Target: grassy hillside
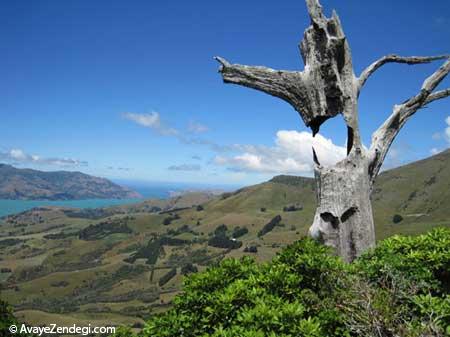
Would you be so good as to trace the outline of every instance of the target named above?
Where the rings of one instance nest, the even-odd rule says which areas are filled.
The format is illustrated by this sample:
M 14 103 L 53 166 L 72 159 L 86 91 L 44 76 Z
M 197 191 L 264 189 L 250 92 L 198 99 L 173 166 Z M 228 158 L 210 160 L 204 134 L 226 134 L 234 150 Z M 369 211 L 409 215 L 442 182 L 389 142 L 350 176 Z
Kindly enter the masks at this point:
M 258 261 L 268 261 L 282 248 L 306 234 L 314 214 L 316 202 L 313 179 L 279 175 L 268 182 L 217 196 L 199 193 L 190 194 L 168 200 L 150 200 L 139 204 L 92 210 L 80 210 L 54 207 L 37 209 L 4 218 L 0 228 L 0 280 L 2 287 L 1 297 L 14 305 L 16 313 L 20 318 L 36 324 L 46 321 L 64 324 L 70 322 L 142 325 L 143 319 L 154 313 L 167 310 L 173 297 L 179 292 L 183 274 L 202 269 L 227 257 L 253 256 Z M 423 232 L 437 225 L 450 226 L 450 150 L 425 160 L 382 173 L 374 189 L 373 201 L 378 240 L 396 233 L 413 234 Z M 393 218 L 397 213 L 403 220 L 394 224 Z
M 379 237 L 390 235 L 399 229 L 406 234 L 425 230 L 428 225 L 435 224 L 448 224 L 450 219 L 450 150 L 447 150 L 432 157 L 381 173 L 377 180 L 372 197 L 377 233 Z M 400 214 L 404 220 L 399 224 L 392 226 L 392 214 Z

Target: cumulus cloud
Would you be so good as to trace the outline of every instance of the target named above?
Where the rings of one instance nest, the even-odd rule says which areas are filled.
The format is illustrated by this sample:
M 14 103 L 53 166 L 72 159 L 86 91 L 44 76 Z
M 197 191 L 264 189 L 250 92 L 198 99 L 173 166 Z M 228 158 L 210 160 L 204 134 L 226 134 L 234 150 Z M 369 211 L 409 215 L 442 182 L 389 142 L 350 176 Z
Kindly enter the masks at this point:
M 201 170 L 201 166 L 199 165 L 182 164 L 180 164 L 182 165 L 173 165 L 168 167 L 167 169 L 173 171 L 199 171 Z
M 149 128 L 157 132 L 162 135 L 171 136 L 176 136 L 179 132 L 175 129 L 167 126 L 162 123 L 159 113 L 155 112 L 139 114 L 141 113 L 138 113 L 127 112 L 123 114 L 123 117 L 134 122 L 139 125 Z
M 434 155 L 438 154 L 438 153 L 442 152 L 442 149 L 434 148 L 433 147 L 430 151 L 431 154 Z
M 446 127 L 443 132 L 437 132 L 432 135 L 432 139 L 435 140 L 446 140 L 449 144 L 450 142 L 450 116 L 448 116 L 445 120 Z
M 61 166 L 86 166 L 89 164 L 85 161 L 81 161 L 76 159 L 68 158 L 59 158 L 53 157 L 47 158 L 36 155 L 31 155 L 27 153 L 20 149 L 12 149 L 5 152 L 0 152 L 0 160 L 8 162 L 21 163 L 50 165 Z
M 194 133 L 203 133 L 208 131 L 209 129 L 208 127 L 202 124 L 192 121 L 190 121 L 188 125 L 188 131 Z
M 222 165 L 227 166 L 229 170 L 235 171 L 267 173 L 278 174 L 278 173 L 297 174 L 311 173 L 313 171 L 312 150 L 313 145 L 318 156 L 320 163 L 325 166 L 334 164 L 346 156 L 346 147 L 335 145 L 331 140 L 324 137 L 320 134 L 313 138 L 311 133 L 285 130 L 281 130 L 276 133 L 275 145 L 271 147 L 266 146 L 244 145 L 233 145 L 234 149 L 242 152 L 233 156 L 226 156 L 220 155 L 216 156 L 213 162 L 218 165 Z
M 164 124 L 161 120 L 160 114 L 158 112 L 144 113 L 137 113 L 127 112 L 123 114 L 124 118 L 144 127 L 149 128 L 161 135 L 168 136 L 172 136 L 182 143 L 187 144 L 207 146 L 214 152 L 221 152 L 228 151 L 230 147 L 220 145 L 210 140 L 202 138 L 194 137 L 191 135 L 187 135 L 177 129 Z M 196 122 L 190 121 L 187 127 L 187 132 L 194 134 L 204 133 L 210 129 L 206 126 Z

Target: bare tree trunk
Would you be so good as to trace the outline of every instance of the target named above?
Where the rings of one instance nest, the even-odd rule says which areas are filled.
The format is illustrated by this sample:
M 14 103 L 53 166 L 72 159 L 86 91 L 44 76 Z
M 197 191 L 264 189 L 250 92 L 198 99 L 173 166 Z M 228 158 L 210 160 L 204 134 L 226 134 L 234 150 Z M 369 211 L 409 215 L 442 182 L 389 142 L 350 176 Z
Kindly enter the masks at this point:
M 289 103 L 300 115 L 307 127 L 311 128 L 313 136 L 319 132 L 321 124 L 341 113 L 347 126 L 347 157 L 333 167 L 327 168 L 321 166 L 314 150 L 315 174 L 318 186 L 317 190 L 318 206 L 310 234 L 327 245 L 332 246 L 346 261 L 350 261 L 375 244 L 374 225 L 370 197 L 373 184 L 385 157 L 395 137 L 406 122 L 417 110 L 434 101 L 450 95 L 449 89 L 432 92 L 450 71 L 450 55 L 444 55 L 429 57 L 403 57 L 395 55 L 385 56 L 370 65 L 357 78 L 354 73 L 350 49 L 339 19 L 335 11 L 329 19 L 324 14 L 318 0 L 305 0 L 312 23 L 305 31 L 299 47 L 305 66 L 303 71 L 275 70 L 267 67 L 232 64 L 220 57 L 215 58 L 221 65 L 219 70 L 225 83 L 237 84 L 259 90 L 282 99 Z M 366 150 L 362 145 L 358 120 L 358 107 L 357 100 L 361 89 L 371 74 L 386 63 L 420 64 L 443 59 L 447 60 L 435 73 L 425 80 L 419 93 L 399 105 L 395 105 L 392 114 L 373 135 L 370 149 Z
M 365 250 L 375 244 L 374 224 L 370 199 L 371 188 L 370 177 L 368 173 L 368 158 L 359 151 L 354 151 L 344 160 L 332 167 L 324 168 L 316 165 L 315 174 L 317 186 L 317 193 L 318 205 L 315 215 L 313 224 L 310 229 L 310 236 L 330 246 L 334 247 L 337 253 L 346 261 L 351 261 Z

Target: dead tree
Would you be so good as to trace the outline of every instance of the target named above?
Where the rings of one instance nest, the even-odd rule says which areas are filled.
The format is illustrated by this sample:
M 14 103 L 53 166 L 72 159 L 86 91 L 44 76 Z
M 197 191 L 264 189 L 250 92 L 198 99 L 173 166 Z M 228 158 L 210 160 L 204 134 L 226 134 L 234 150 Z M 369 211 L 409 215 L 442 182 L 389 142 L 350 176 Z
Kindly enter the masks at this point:
M 355 76 L 350 49 L 337 14 L 333 11 L 331 18 L 326 17 L 318 0 L 305 0 L 312 23 L 305 31 L 300 46 L 301 55 L 305 65 L 303 71 L 274 70 L 266 67 L 232 64 L 220 57 L 215 58 L 221 65 L 219 70 L 225 83 L 237 84 L 259 90 L 282 99 L 291 104 L 300 115 L 307 127 L 311 128 L 313 136 L 318 133 L 321 125 L 328 119 L 341 114 L 347 126 L 347 157 L 330 168 L 320 165 L 319 159 L 313 149 L 318 205 L 312 226 L 309 232 L 311 236 L 336 249 L 337 253 L 347 261 L 351 261 L 365 250 L 375 244 L 374 225 L 370 197 L 373 185 L 392 142 L 408 119 L 427 104 L 450 95 L 450 89 L 433 91 L 450 71 L 450 55 L 423 57 L 403 57 L 395 55 L 384 56 L 367 67 L 359 76 Z M 428 63 L 437 60 L 445 60 L 444 64 L 434 73 L 424 81 L 418 94 L 395 106 L 390 117 L 373 133 L 371 147 L 367 149 L 362 145 L 358 120 L 358 96 L 365 83 L 374 72 L 386 63 L 398 63 L 413 64 Z

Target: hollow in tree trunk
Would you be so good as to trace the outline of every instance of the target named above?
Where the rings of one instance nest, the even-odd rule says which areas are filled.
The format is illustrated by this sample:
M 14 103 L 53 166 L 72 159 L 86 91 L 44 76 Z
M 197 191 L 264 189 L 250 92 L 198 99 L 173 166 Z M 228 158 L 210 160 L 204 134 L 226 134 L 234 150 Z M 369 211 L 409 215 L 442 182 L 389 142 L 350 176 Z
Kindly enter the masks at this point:
M 368 159 L 359 151 L 354 151 L 347 158 L 333 166 L 327 168 L 316 166 L 315 170 L 318 204 L 312 225 L 309 232 L 312 237 L 330 246 L 334 247 L 337 253 L 347 261 L 351 261 L 365 250 L 374 245 L 375 240 L 374 225 L 370 197 L 371 188 L 368 170 Z

